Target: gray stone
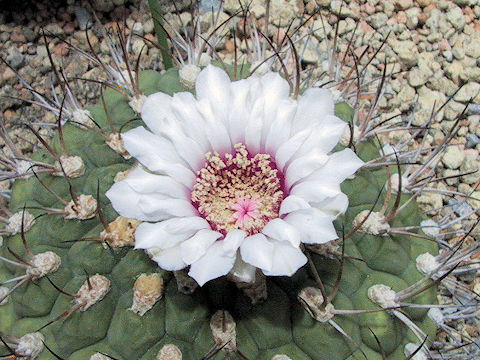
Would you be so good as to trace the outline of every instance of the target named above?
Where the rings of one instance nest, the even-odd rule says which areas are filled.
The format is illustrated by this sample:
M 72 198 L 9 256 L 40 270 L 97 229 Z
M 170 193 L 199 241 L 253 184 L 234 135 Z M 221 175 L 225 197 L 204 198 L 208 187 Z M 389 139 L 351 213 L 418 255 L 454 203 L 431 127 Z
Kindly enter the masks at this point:
M 338 30 L 338 34 L 341 35 L 345 34 L 351 31 L 355 28 L 355 20 L 351 19 L 352 18 L 348 18 L 344 20 L 340 20 Z
M 143 29 L 146 34 L 152 33 L 154 29 L 154 26 L 153 19 L 148 19 L 143 25 Z
M 293 0 L 271 0 L 270 7 L 270 14 L 271 22 L 275 25 L 280 26 L 284 26 L 288 24 L 299 15 L 299 9 L 297 5 L 297 1 Z
M 460 170 L 445 169 L 443 172 L 442 176 L 446 178 L 445 181 L 448 185 L 452 186 L 458 184 L 459 182 L 459 180 L 458 175 L 460 174 Z
M 103 12 L 109 12 L 113 10 L 115 6 L 115 5 L 112 0 L 94 0 L 96 1 L 92 2 L 93 6 L 94 6 L 95 10 Z
M 465 40 L 463 44 L 464 46 L 465 54 L 475 59 L 476 59 L 480 58 L 480 32 L 478 31 L 477 31 L 470 37 Z
M 220 8 L 220 1 L 218 0 L 200 0 L 199 5 L 199 10 L 203 12 L 206 12 L 211 11 L 218 12 Z
M 430 211 L 432 215 L 436 214 L 442 206 L 443 204 L 442 195 L 438 193 L 430 192 L 426 192 L 421 195 L 417 197 L 417 201 L 421 208 Z
M 461 165 L 463 162 L 465 158 L 465 153 L 456 146 L 449 146 L 444 153 L 441 160 L 445 167 L 449 169 L 458 169 Z
M 409 29 L 413 30 L 414 29 L 418 26 L 419 20 L 418 18 L 421 13 L 421 12 L 420 8 L 414 7 L 415 8 L 410 8 L 405 12 L 407 16 L 407 20 L 406 25 Z
M 465 68 L 462 62 L 458 61 L 453 61 L 453 62 L 444 68 L 445 74 L 453 81 L 458 83 L 459 80 L 464 77 L 464 70 Z
M 386 24 L 388 20 L 389 19 L 387 15 L 383 13 L 377 13 L 367 17 L 367 21 L 373 28 L 378 30 L 379 29 L 386 25 Z
M 480 93 L 480 84 L 473 82 L 469 82 L 459 90 L 457 94 L 454 96 L 454 100 L 459 102 L 463 102 L 464 103 L 476 98 Z
M 442 55 L 448 62 L 452 62 L 453 60 L 453 55 L 451 51 L 444 51 L 443 53 L 442 51 Z
M 459 216 L 468 216 L 468 214 L 472 213 L 473 209 L 465 200 L 460 200 L 451 198 L 448 202 L 448 203 L 452 208 L 453 211 Z
M 480 191 L 473 191 L 475 192 L 471 193 L 470 198 L 467 200 L 470 206 L 475 209 L 480 209 Z
M 323 21 L 323 22 L 319 19 L 318 19 L 314 21 L 313 26 L 313 34 L 317 39 L 322 40 L 326 38 L 332 31 L 332 27 L 327 21 Z
M 455 3 L 460 6 L 470 6 L 474 5 L 477 1 L 478 0 L 453 0 L 454 2 Z
M 466 146 L 466 148 L 475 148 L 476 146 L 476 145 L 480 144 L 480 138 L 475 134 L 467 134 L 466 137 L 467 141 Z
M 427 82 L 428 78 L 432 75 L 430 71 L 430 73 L 426 73 L 417 67 L 414 67 L 408 74 L 408 80 L 409 84 L 413 87 L 418 87 L 423 85 Z
M 411 0 L 396 0 L 395 2 L 395 6 L 401 10 L 406 10 L 413 6 L 413 1 Z
M 465 160 L 460 167 L 460 171 L 463 173 L 471 173 L 471 174 L 463 176 L 461 179 L 462 182 L 468 184 L 474 184 L 480 179 L 479 168 L 479 163 L 475 160 L 471 158 L 466 158 Z
M 29 27 L 25 27 L 23 30 L 23 33 L 28 42 L 32 42 L 37 38 L 37 34 L 30 28 Z
M 465 26 L 466 22 L 465 16 L 464 15 L 462 9 L 457 6 L 453 6 L 447 13 L 447 19 L 450 24 L 458 31 L 462 31 Z
M 465 104 L 464 104 L 451 100 L 446 104 L 444 114 L 445 119 L 453 122 L 457 120 L 459 115 L 463 112 L 465 108 Z M 442 121 L 442 127 L 444 122 L 445 124 L 446 122 L 447 121 Z M 449 128 L 448 131 L 450 130 Z
M 408 66 L 415 66 L 417 63 L 419 54 L 416 46 L 413 41 L 395 41 L 393 44 L 393 48 L 394 52 L 398 55 L 401 61 Z
M 402 87 L 399 90 L 397 96 L 391 99 L 390 103 L 392 107 L 398 107 L 403 109 L 401 110 L 408 110 L 409 107 L 411 102 L 415 97 L 416 96 L 415 89 L 410 86 L 406 83 L 404 83 Z
M 416 110 L 414 116 L 413 124 L 419 126 L 425 125 L 425 123 L 429 120 L 433 109 L 435 105 L 436 112 L 438 110 L 437 119 L 442 119 L 444 112 L 443 108 L 440 111 L 440 105 L 444 103 L 446 99 L 445 95 L 441 92 L 437 91 L 433 91 L 426 87 L 427 86 L 423 86 L 418 89 L 418 102 Z
M 475 104 L 471 103 L 473 104 L 469 104 L 467 108 L 467 115 L 480 115 L 480 104 Z
M 16 69 L 20 68 L 24 63 L 24 58 L 22 54 L 15 48 L 11 48 L 10 47 L 9 54 L 6 59 L 6 60 L 10 65 L 11 66 Z
M 51 23 L 53 24 L 49 24 L 44 27 L 44 30 L 47 35 L 49 34 L 58 36 L 59 35 L 63 34 L 64 32 L 63 28 L 58 25 L 59 24 Z
M 430 11 L 428 19 L 426 21 L 426 26 L 432 30 L 436 30 L 438 29 L 440 20 L 443 16 L 442 12 L 438 9 L 436 8 L 431 11 Z
M 460 60 L 464 59 L 465 55 L 465 51 L 463 47 L 457 46 L 456 46 L 452 49 L 452 53 L 455 58 L 455 59 Z
M 87 9 L 81 6 L 75 6 L 74 9 L 75 16 L 81 30 L 85 30 L 92 23 L 90 14 L 87 10 Z
M 347 5 L 341 0 L 332 0 L 330 3 L 330 9 L 334 14 L 339 16 L 342 18 L 351 18 L 357 20 L 360 18 L 360 10 L 358 6 L 355 2 L 351 2 Z

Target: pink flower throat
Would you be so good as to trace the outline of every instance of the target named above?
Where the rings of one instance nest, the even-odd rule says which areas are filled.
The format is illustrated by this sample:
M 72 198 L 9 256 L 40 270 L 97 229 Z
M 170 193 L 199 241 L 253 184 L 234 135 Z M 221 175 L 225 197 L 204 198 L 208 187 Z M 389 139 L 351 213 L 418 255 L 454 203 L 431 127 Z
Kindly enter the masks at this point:
M 209 222 L 213 229 L 224 234 L 233 229 L 240 229 L 252 234 L 260 232 L 271 219 L 278 217 L 280 205 L 285 195 L 283 188 L 284 180 L 283 175 L 276 167 L 269 154 L 258 154 L 250 156 L 244 144 L 235 144 L 235 152 L 226 154 L 222 157 L 217 153 L 207 153 L 205 166 L 197 172 L 197 179 L 191 195 L 192 202 L 198 210 L 199 214 Z

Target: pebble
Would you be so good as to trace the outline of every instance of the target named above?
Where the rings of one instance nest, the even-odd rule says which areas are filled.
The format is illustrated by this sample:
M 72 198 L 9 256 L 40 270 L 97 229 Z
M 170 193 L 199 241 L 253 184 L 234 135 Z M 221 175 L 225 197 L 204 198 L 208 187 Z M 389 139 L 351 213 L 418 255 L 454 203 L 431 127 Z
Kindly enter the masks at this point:
M 9 64 L 11 66 L 16 69 L 20 68 L 24 63 L 24 58 L 22 54 L 15 48 L 10 48 L 9 50 L 9 54 L 6 59 L 6 60 Z
M 468 204 L 474 209 L 480 209 L 480 191 L 474 191 L 474 192 L 470 194 L 470 197 L 472 198 L 467 199 Z
M 275 25 L 279 26 L 289 24 L 292 20 L 296 18 L 299 12 L 299 8 L 298 8 L 296 0 L 271 0 L 270 5 L 270 16 L 271 22 Z
M 465 146 L 467 148 L 475 148 L 476 146 L 476 145 L 480 144 L 480 138 L 475 134 L 467 134 L 466 136 L 467 142 Z
M 465 153 L 461 150 L 460 150 L 458 146 L 448 146 L 442 157 L 442 162 L 445 166 L 446 168 L 451 169 L 458 169 L 463 162 L 465 158 Z
M 479 84 L 475 82 L 469 82 L 459 90 L 457 94 L 454 97 L 455 101 L 466 103 L 475 98 L 478 102 L 480 91 L 480 84 Z
M 348 6 L 347 5 L 346 7 L 343 0 L 334 0 L 330 1 L 330 9 L 332 13 L 338 15 L 343 18 L 348 17 L 357 20 L 360 18 L 360 10 L 359 5 L 352 1 Z
M 366 19 L 367 21 L 373 28 L 378 30 L 379 29 L 385 26 L 388 20 L 389 19 L 387 15 L 383 13 L 377 13 L 375 14 L 370 16 Z
M 398 55 L 400 60 L 406 65 L 410 67 L 417 65 L 419 54 L 416 46 L 413 41 L 395 41 L 393 45 L 393 50 Z
M 480 166 L 477 160 L 466 158 L 465 160 L 460 167 L 460 171 L 463 173 L 470 173 L 472 174 L 462 176 L 462 182 L 470 185 L 474 184 L 478 181 L 480 180 L 480 174 L 479 172 Z
M 466 55 L 476 59 L 480 58 L 480 31 L 476 31 L 470 38 L 466 38 L 463 44 L 464 46 L 465 53 Z
M 468 105 L 467 112 L 468 115 L 480 115 L 480 104 L 476 104 L 472 103 Z
M 90 14 L 87 10 L 87 9 L 81 6 L 76 6 L 74 7 L 74 11 L 76 18 L 77 22 L 80 28 L 80 30 L 85 30 L 91 23 L 91 18 Z
M 467 201 L 463 200 L 453 199 L 453 198 L 448 201 L 448 203 L 452 208 L 452 209 L 458 216 L 463 217 L 461 216 L 466 216 L 472 213 L 473 209 L 468 203 Z
M 395 1 L 395 5 L 398 9 L 405 10 L 406 10 L 412 7 L 413 5 L 413 0 L 397 0 Z
M 423 71 L 417 67 L 411 69 L 408 74 L 408 80 L 409 84 L 413 87 L 418 87 L 423 85 L 427 82 L 428 78 L 432 75 L 431 71 L 428 73 L 424 71 Z
M 466 23 L 466 20 L 464 15 L 462 9 L 456 6 L 453 6 L 447 13 L 447 19 L 454 28 L 459 31 L 463 30 L 464 27 Z

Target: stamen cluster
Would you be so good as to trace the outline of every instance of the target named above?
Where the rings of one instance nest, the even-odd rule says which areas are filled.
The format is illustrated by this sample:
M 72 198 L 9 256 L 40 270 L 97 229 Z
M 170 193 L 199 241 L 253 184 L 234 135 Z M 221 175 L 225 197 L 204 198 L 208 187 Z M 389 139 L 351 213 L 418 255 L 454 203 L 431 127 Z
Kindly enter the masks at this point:
M 269 154 L 260 154 L 250 155 L 244 144 L 239 143 L 234 146 L 235 150 L 233 154 L 227 153 L 222 157 L 217 153 L 206 153 L 206 165 L 197 172 L 197 179 L 191 195 L 192 201 L 196 206 L 201 215 L 206 219 L 215 230 L 225 233 L 234 229 L 244 230 L 251 235 L 260 232 L 271 219 L 278 217 L 280 205 L 284 197 L 284 191 L 282 190 L 283 176 L 276 167 Z

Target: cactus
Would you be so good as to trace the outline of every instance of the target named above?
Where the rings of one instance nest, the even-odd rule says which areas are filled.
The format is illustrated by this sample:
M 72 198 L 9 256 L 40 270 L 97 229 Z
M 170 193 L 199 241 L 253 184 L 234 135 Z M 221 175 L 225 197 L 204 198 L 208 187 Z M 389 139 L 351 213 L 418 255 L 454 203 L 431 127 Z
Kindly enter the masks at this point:
M 45 147 L 27 160 L 29 165 L 12 186 L 8 221 L 0 254 L 0 310 L 2 342 L 0 353 L 28 359 L 210 359 L 370 359 L 402 359 L 428 353 L 428 346 L 434 341 L 437 324 L 429 314 L 436 303 L 437 284 L 478 248 L 440 253 L 436 238 L 423 232 L 420 222 L 426 218 L 415 203 L 414 179 L 397 175 L 406 171 L 401 152 L 390 158 L 374 136 L 356 136 L 355 129 L 363 125 L 350 105 L 340 100 L 335 107 L 336 115 L 352 125 L 344 143 L 335 148 L 334 153 L 351 146 L 366 165 L 353 176 L 342 183 L 342 192 L 348 196 L 349 209 L 334 222 L 339 239 L 320 245 L 303 245 L 309 262 L 290 277 L 258 277 L 254 285 L 236 284 L 223 276 L 200 287 L 183 271 L 164 271 L 142 250 L 134 249 L 134 232 L 140 221 L 120 217 L 105 194 L 117 182 L 124 178 L 136 163 L 123 146 L 120 134 L 143 124 L 136 111 L 142 108 L 132 100 L 158 92 L 170 94 L 192 90 L 181 74 L 186 66 L 161 72 L 140 71 L 131 92 L 107 87 L 98 103 L 85 109 L 82 122 L 78 116 L 64 122 L 60 115 L 55 134 L 47 139 L 32 129 Z M 248 69 L 229 66 L 230 77 L 249 76 Z
M 31 229 L 5 239 L 2 255 L 6 258 L 18 262 L 13 253 L 24 259 L 51 251 L 62 259 L 58 268 L 18 288 L 2 308 L 2 332 L 18 337 L 35 331 L 62 314 L 67 319 L 53 323 L 40 331 L 53 351 L 63 357 L 84 359 L 100 351 L 119 359 L 153 359 L 164 344 L 172 343 L 180 349 L 184 359 L 199 359 L 216 345 L 210 330 L 210 321 L 216 310 L 225 310 L 236 323 L 235 347 L 225 352 L 239 351 L 250 359 L 269 359 L 276 354 L 283 353 L 294 359 L 327 359 L 334 353 L 341 359 L 356 358 L 363 350 L 370 358 L 379 357 L 380 349 L 373 334 L 377 336 L 385 352 L 392 359 L 403 358 L 403 347 L 408 343 L 418 341 L 402 322 L 383 312 L 354 315 L 335 315 L 333 319 L 352 339 L 347 338 L 329 324 L 314 319 L 297 298 L 303 288 L 316 286 L 314 278 L 305 267 L 291 278 L 267 279 L 268 298 L 264 303 L 252 306 L 248 298 L 223 280 L 210 284 L 190 295 L 180 293 L 171 275 L 163 271 L 140 250 L 135 250 L 128 246 L 119 248 L 107 237 L 102 240 L 100 235 L 104 229 L 98 217 L 66 219 L 66 213 L 44 214 L 51 209 L 62 210 L 70 199 L 69 184 L 77 196 L 86 195 L 98 203 L 92 214 L 102 214 L 105 224 L 112 224 L 118 217 L 105 195 L 118 174 L 131 168 L 134 161 L 127 160 L 108 146 L 104 136 L 67 122 L 61 129 L 63 140 L 57 134 L 49 146 L 57 156 L 79 156 L 86 166 L 83 175 L 69 179 L 51 174 L 41 174 L 16 181 L 13 187 L 10 207 L 12 212 L 28 213 L 37 217 Z M 352 257 L 343 260 L 343 273 L 333 305 L 335 309 L 377 309 L 377 305 L 368 298 L 368 288 L 376 284 L 386 284 L 398 292 L 424 277 L 415 267 L 415 258 L 425 252 L 438 253 L 435 243 L 402 235 L 374 235 L 357 231 L 345 244 L 345 254 Z M 351 232 L 356 214 L 373 208 L 379 192 L 387 180 L 386 170 L 381 168 L 361 172 L 343 184 L 343 191 L 349 196 L 350 206 L 344 218 L 337 221 L 338 231 Z M 105 110 L 101 103 L 88 109 L 94 120 L 102 129 L 107 129 L 110 120 L 116 130 L 134 127 L 136 115 L 127 104 L 129 100 L 110 88 L 104 92 Z M 158 274 L 163 278 L 162 295 L 144 315 L 134 311 L 134 282 L 144 274 Z M 178 87 L 179 79 L 175 69 L 164 74 L 148 71 L 140 73 L 140 90 L 147 95 L 160 91 L 170 93 Z M 81 308 L 73 296 L 87 281 L 87 274 L 91 278 L 105 275 L 110 284 L 104 297 L 86 309 Z M 341 262 L 327 253 L 323 255 L 313 254 L 312 259 L 328 292 L 335 286 Z M 432 338 L 437 328 L 426 315 L 428 309 L 405 309 L 406 314 Z M 415 204 L 411 203 L 403 216 L 397 216 L 391 225 L 414 226 L 422 216 Z M 2 268 L 2 280 L 31 273 L 22 266 L 4 262 Z M 365 160 L 378 157 L 378 146 L 367 142 L 356 151 Z M 430 304 L 435 302 L 435 286 L 413 298 L 412 303 Z M 45 150 L 36 154 L 33 160 L 53 164 L 55 159 Z M 43 352 L 38 359 L 51 358 L 51 354 Z M 410 196 L 402 195 L 401 204 L 407 201 Z M 65 292 L 60 294 L 50 281 Z M 383 192 L 379 204 L 386 197 Z

